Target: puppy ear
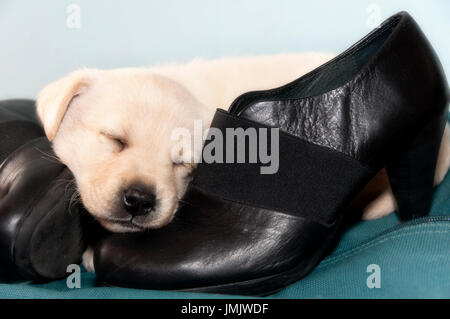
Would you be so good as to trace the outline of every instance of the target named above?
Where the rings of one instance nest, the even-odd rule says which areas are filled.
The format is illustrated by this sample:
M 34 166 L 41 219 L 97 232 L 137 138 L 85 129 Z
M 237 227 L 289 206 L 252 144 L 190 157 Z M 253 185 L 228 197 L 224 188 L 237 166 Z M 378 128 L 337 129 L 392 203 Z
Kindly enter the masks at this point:
M 99 72 L 98 70 L 86 69 L 82 69 L 71 73 L 63 78 L 52 83 L 43 88 L 38 97 L 37 102 L 37 112 L 45 131 L 47 138 L 51 141 L 54 139 L 61 123 L 72 100 L 87 89 Z

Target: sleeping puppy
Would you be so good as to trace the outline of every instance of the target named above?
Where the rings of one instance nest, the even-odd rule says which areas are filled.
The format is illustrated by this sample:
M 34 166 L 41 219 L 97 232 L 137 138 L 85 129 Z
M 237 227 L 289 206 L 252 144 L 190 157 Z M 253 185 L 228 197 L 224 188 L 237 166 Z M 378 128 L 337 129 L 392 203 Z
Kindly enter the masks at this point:
M 178 200 L 183 194 L 187 177 L 191 171 L 190 165 L 182 163 L 174 163 L 171 158 L 171 143 L 170 138 L 172 130 L 178 127 L 191 127 L 193 119 L 205 117 L 205 108 L 185 89 L 175 82 L 164 77 L 141 70 L 119 70 L 113 71 L 79 70 L 43 89 L 37 100 L 37 110 L 47 136 L 52 142 L 54 150 L 59 158 L 73 173 L 82 202 L 88 211 L 107 229 L 114 232 L 129 232 L 160 227 L 170 222 L 177 208 Z
M 268 89 L 288 83 L 332 58 L 331 54 L 304 53 L 242 58 L 233 58 L 210 61 L 195 60 L 183 65 L 170 65 L 151 68 L 104 70 L 86 69 L 78 70 L 47 86 L 40 92 L 37 102 L 37 110 L 48 139 L 52 141 L 55 152 L 62 162 L 68 166 L 73 173 L 82 202 L 89 212 L 107 229 L 114 232 L 133 232 L 162 227 L 172 220 L 189 181 L 190 174 L 195 166 L 187 156 L 174 157 L 172 151 L 177 141 L 171 138 L 172 132 L 178 128 L 194 129 L 194 120 L 202 120 L 204 130 L 208 127 L 217 107 L 227 109 L 236 96 L 248 91 Z M 364 212 L 363 218 L 372 219 L 386 215 L 395 209 L 395 203 L 385 171 L 383 169 L 358 197 L 357 203 Z M 436 172 L 436 184 L 444 178 L 450 163 L 449 131 L 446 127 Z M 88 252 L 85 256 L 85 265 L 91 268 L 92 253 Z

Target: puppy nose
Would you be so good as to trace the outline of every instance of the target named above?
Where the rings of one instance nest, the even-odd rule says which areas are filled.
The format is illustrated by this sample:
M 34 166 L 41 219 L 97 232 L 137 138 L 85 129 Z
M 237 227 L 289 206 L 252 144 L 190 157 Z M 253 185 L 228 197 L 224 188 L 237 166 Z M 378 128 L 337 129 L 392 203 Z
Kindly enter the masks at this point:
M 130 188 L 125 191 L 123 197 L 123 202 L 126 209 L 132 216 L 140 216 L 148 214 L 153 208 L 155 204 L 156 200 L 156 196 L 151 192 L 145 192 L 138 188 Z

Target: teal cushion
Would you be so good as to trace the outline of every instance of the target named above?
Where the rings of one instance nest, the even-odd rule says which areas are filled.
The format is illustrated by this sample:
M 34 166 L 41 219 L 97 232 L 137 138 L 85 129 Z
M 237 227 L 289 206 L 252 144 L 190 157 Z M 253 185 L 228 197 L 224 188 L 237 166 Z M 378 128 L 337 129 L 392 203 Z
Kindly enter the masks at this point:
M 277 298 L 450 298 L 450 173 L 436 190 L 430 216 L 398 225 L 396 215 L 392 214 L 380 219 L 371 221 L 360 221 L 345 233 L 338 246 L 309 276 L 293 284 L 270 297 Z M 112 287 L 95 287 L 95 274 L 82 272 L 81 277 L 81 288 L 68 289 L 65 280 L 41 284 L 26 283 L 14 284 L 0 284 L 0 298 L 206 298 L 222 298 L 230 296 L 128 289 Z M 367 282 L 368 276 L 373 276 L 372 271 L 367 273 L 367 267 L 374 264 L 379 266 L 380 288 L 369 288 Z

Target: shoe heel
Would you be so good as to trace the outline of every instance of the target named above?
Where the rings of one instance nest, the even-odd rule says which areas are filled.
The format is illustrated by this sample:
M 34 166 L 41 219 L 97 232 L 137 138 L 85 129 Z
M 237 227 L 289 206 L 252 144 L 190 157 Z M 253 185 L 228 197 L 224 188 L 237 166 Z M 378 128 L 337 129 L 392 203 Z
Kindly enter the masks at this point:
M 431 205 L 434 188 L 434 179 L 437 160 L 441 142 L 447 119 L 447 109 L 443 114 L 430 121 L 411 142 L 405 152 L 400 155 L 392 162 L 385 166 L 393 192 L 397 202 L 397 216 L 401 222 L 428 215 Z

